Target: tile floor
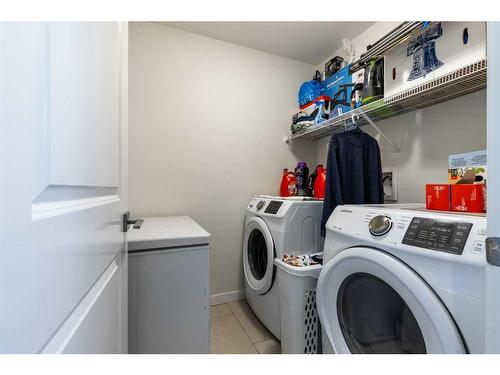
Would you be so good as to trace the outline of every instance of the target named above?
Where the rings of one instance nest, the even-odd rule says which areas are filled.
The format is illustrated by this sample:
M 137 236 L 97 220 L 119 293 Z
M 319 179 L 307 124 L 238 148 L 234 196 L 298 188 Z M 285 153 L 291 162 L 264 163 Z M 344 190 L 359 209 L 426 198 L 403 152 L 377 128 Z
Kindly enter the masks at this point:
M 280 343 L 263 325 L 255 315 L 245 300 L 238 301 L 214 306 L 210 307 L 211 329 L 211 353 L 220 354 L 277 354 L 281 353 Z

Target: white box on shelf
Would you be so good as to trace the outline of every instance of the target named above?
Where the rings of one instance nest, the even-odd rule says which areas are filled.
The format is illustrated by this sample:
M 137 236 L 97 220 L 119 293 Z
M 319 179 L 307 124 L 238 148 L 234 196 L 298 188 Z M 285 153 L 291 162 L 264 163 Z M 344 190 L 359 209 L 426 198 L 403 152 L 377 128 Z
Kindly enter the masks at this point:
M 414 87 L 433 79 L 449 73 L 464 66 L 486 58 L 486 22 L 439 22 L 432 24 L 418 35 L 428 32 L 427 37 L 418 39 L 418 36 L 413 36 L 385 55 L 384 82 L 384 96 L 386 97 Z M 434 69 L 424 69 L 418 73 L 413 66 L 418 65 L 433 64 L 428 61 L 424 61 L 426 56 L 433 56 L 438 59 L 434 64 Z M 435 56 L 431 51 L 435 46 Z

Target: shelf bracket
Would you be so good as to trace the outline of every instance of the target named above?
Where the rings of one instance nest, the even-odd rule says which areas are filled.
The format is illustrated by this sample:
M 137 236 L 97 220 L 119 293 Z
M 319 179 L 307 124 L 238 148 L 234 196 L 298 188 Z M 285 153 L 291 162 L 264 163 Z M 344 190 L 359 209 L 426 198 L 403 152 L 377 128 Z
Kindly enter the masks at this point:
M 400 154 L 400 150 L 399 147 L 394 144 L 382 131 L 369 117 L 363 110 L 359 109 L 356 112 L 357 115 L 361 115 L 380 135 L 387 143 L 391 146 L 395 153 Z M 353 123 L 354 121 L 354 113 L 352 117 Z

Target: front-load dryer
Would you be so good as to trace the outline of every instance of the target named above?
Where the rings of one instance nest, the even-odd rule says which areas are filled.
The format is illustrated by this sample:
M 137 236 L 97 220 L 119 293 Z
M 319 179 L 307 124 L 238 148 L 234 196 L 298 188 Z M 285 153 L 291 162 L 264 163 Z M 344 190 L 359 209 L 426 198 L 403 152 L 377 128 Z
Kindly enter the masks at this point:
M 336 208 L 327 222 L 323 267 L 318 281 L 317 292 L 317 307 L 323 330 L 323 352 L 348 353 L 484 353 L 485 307 L 485 281 L 486 261 L 485 256 L 486 218 L 482 216 L 428 211 L 419 206 L 392 205 L 366 206 L 344 205 Z
M 257 316 L 273 335 L 280 339 L 280 317 L 278 283 L 274 258 L 280 258 L 285 254 L 308 254 L 321 252 L 323 248 L 323 241 L 320 235 L 320 230 L 322 210 L 322 201 L 301 197 L 284 198 L 264 196 L 255 196 L 247 206 L 243 244 L 243 263 L 245 283 L 245 294 L 249 305 Z

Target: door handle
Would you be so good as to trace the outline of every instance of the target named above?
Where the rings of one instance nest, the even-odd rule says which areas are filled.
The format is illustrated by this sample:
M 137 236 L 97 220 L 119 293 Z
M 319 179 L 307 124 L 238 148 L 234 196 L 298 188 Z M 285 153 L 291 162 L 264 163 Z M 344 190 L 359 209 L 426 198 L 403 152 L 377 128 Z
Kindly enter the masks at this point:
M 133 228 L 136 229 L 140 229 L 144 221 L 144 219 L 132 219 L 128 221 L 129 224 L 133 224 Z
M 486 256 L 487 262 L 491 265 L 498 267 L 500 267 L 500 238 L 498 237 L 490 237 L 486 239 Z
M 126 211 L 128 212 L 123 213 L 122 218 L 122 231 L 124 232 L 128 232 L 129 226 L 129 225 L 133 225 L 133 229 L 140 229 L 143 223 L 144 223 L 144 219 L 140 218 L 136 219 L 131 219 L 130 216 L 130 212 Z

